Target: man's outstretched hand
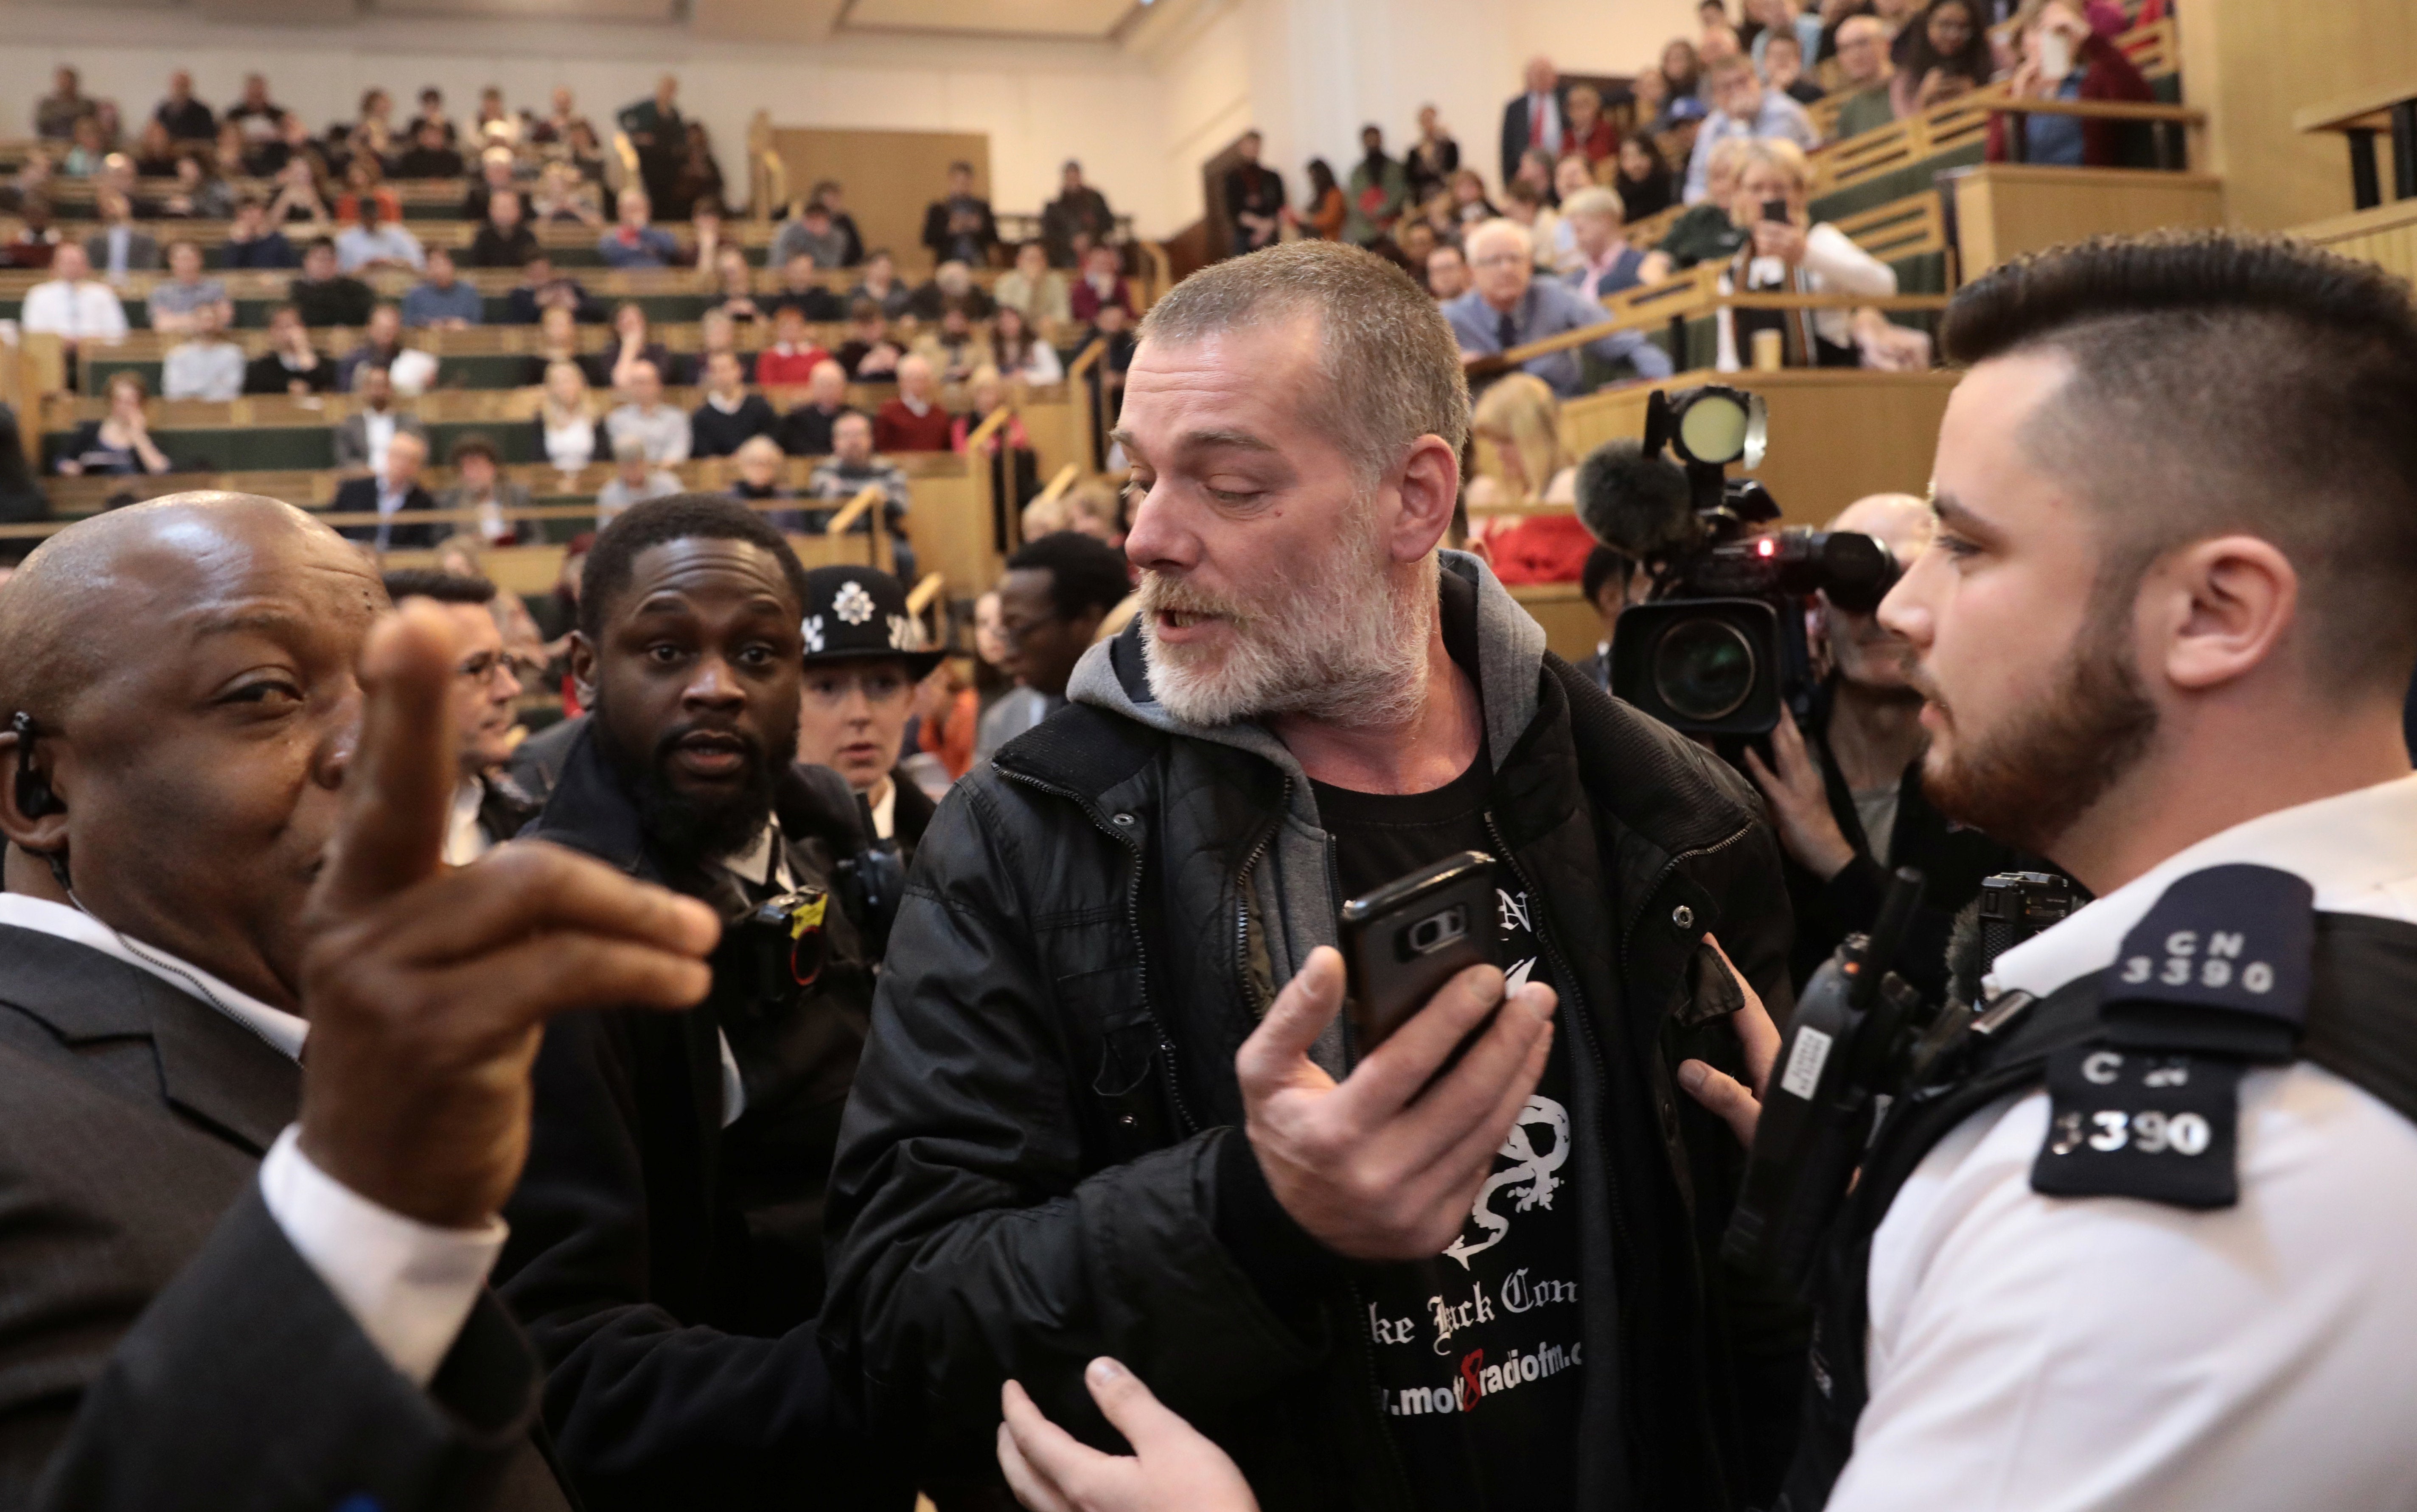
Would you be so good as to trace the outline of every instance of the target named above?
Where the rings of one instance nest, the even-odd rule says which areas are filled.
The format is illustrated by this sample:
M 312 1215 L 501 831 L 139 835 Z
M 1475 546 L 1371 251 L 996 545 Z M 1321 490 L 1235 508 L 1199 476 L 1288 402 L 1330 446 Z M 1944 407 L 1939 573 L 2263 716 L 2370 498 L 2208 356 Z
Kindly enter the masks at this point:
M 448 696 L 454 659 L 448 622 L 432 605 L 409 604 L 374 626 L 362 657 L 364 716 L 347 773 L 342 820 L 306 909 L 300 994 L 309 1024 L 299 1146 L 316 1167 L 360 1196 L 424 1224 L 475 1229 L 497 1213 L 517 1181 L 527 1149 L 531 1097 L 528 1074 L 546 1018 L 564 1010 L 620 1005 L 679 1009 L 702 1000 L 711 980 L 703 959 L 719 937 L 719 922 L 705 905 L 630 878 L 597 861 L 542 843 L 512 843 L 459 870 L 440 864 L 445 821 L 458 779 Z
M 1550 987 L 1531 983 L 1505 999 L 1503 973 L 1487 965 L 1463 970 L 1337 1084 L 1307 1053 L 1340 1008 L 1345 982 L 1342 956 L 1330 947 L 1317 948 L 1236 1055 L 1248 1138 L 1274 1197 L 1308 1234 L 1337 1254 L 1363 1260 L 1412 1260 L 1437 1255 L 1458 1235 L 1505 1139 L 1543 1073 L 1552 1039 L 1556 996 Z M 1446 1076 L 1436 1076 L 1453 1050 L 1493 1013 L 1495 1018 Z
M 1033 1512 L 1258 1512 L 1254 1496 L 1232 1459 L 1181 1417 L 1163 1405 L 1141 1381 L 1116 1360 L 1101 1357 L 1087 1368 L 1086 1382 L 1102 1413 L 1136 1451 L 1132 1457 L 1111 1456 L 1085 1445 L 1043 1415 L 1017 1382 L 1008 1381 L 1002 1391 L 1003 1420 L 997 1434 L 997 1454 L 1003 1472 L 1020 1502 Z
M 1743 996 L 1743 1006 L 1730 1016 L 1732 1027 L 1740 1040 L 1751 1086 L 1699 1060 L 1682 1061 L 1675 1073 L 1681 1087 L 1702 1106 L 1727 1123 L 1741 1145 L 1751 1148 L 1770 1075 L 1781 1045 L 1781 1036 L 1755 988 L 1743 978 L 1710 934 L 1704 935 L 1704 942 L 1711 946 Z

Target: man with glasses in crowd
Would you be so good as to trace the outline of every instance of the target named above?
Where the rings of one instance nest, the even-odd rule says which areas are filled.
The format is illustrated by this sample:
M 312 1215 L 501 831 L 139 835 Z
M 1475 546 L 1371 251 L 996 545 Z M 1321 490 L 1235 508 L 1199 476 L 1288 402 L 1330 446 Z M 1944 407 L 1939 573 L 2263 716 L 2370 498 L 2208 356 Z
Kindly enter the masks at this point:
M 510 733 L 516 722 L 515 704 L 524 688 L 490 606 L 498 591 L 489 579 L 428 570 L 394 570 L 383 574 L 388 595 L 398 605 L 423 599 L 443 612 L 452 630 L 457 667 L 451 692 L 460 780 L 448 814 L 443 848 L 447 864 L 464 865 L 516 834 L 540 808 L 503 771 L 513 750 Z
M 1610 316 L 1599 303 L 1558 281 L 1534 279 L 1533 242 L 1528 229 L 1514 221 L 1496 219 L 1469 233 L 1465 246 L 1475 286 L 1442 307 L 1465 359 L 1496 357 L 1514 347 L 1606 322 Z M 1622 364 L 1646 379 L 1666 377 L 1673 372 L 1670 357 L 1636 331 L 1615 331 L 1585 345 L 1534 357 L 1522 369 L 1543 379 L 1562 399 L 1584 392 L 1584 375 L 1577 353 L 1583 349 L 1606 363 Z

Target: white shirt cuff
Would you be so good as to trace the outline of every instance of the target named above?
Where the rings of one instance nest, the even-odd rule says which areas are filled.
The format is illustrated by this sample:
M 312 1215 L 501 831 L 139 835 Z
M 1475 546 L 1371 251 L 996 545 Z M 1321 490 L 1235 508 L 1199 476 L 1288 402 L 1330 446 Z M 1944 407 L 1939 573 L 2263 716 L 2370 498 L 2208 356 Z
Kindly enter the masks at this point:
M 282 1232 L 399 1372 L 424 1389 L 458 1337 L 507 1239 L 508 1228 L 499 1217 L 470 1230 L 435 1228 L 392 1212 L 358 1195 L 317 1168 L 297 1146 L 298 1124 L 286 1126 L 260 1168 L 262 1199 Z

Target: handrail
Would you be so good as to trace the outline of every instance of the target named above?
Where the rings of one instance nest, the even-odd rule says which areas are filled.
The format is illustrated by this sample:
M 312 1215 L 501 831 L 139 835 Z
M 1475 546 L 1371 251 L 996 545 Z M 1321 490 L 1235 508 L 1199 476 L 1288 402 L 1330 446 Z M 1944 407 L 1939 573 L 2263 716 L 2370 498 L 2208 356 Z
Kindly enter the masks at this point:
M 1150 264 L 1151 283 L 1149 297 L 1143 303 L 1143 312 L 1172 288 L 1174 282 L 1171 260 L 1163 245 L 1156 241 L 1143 241 L 1138 244 L 1142 250 L 1144 259 Z
M 1780 311 L 1872 308 L 1883 311 L 1934 311 L 1947 309 L 1952 298 L 1942 295 L 1861 296 L 1850 294 L 1752 293 L 1724 294 L 1715 292 L 1688 301 L 1682 308 L 1631 313 L 1596 325 L 1579 328 L 1492 354 L 1465 358 L 1463 366 L 1473 378 L 1511 370 L 1535 359 L 1593 343 L 1618 333 L 1659 328 L 1675 319 L 1699 318 L 1722 308 Z
M 2393 108 L 2417 99 L 2417 78 L 2395 85 L 2364 91 L 2300 109 L 2292 116 L 2293 129 L 2299 132 L 2371 130 L 2382 131 L 2391 130 L 2390 114 Z
M 2039 99 L 2010 96 L 1984 101 L 1982 106 L 1991 114 L 2047 115 L 2099 119 L 2170 122 L 2197 126 L 2206 124 L 2206 112 L 2195 107 L 2157 102 Z
M 1060 499 L 1079 478 L 1081 470 L 1077 464 L 1070 462 L 1061 466 L 1050 481 L 1033 500 L 1033 504 L 1054 503 Z
M 844 534 L 870 510 L 886 499 L 886 492 L 879 483 L 867 485 L 852 497 L 846 505 L 828 520 L 824 534 L 835 538 Z
M 1013 406 L 1002 404 L 989 414 L 967 436 L 963 451 L 970 456 L 994 435 L 997 434 L 1014 414 Z
M 639 157 L 627 132 L 616 128 L 612 142 L 616 159 L 626 176 L 620 188 L 638 187 L 642 182 Z
M 1067 378 L 1071 381 L 1085 375 L 1103 356 L 1106 344 L 1105 338 L 1097 338 L 1086 346 L 1066 368 Z
M 926 573 L 907 595 L 906 606 L 910 614 L 920 617 L 929 606 L 944 587 L 944 574 L 936 571 Z

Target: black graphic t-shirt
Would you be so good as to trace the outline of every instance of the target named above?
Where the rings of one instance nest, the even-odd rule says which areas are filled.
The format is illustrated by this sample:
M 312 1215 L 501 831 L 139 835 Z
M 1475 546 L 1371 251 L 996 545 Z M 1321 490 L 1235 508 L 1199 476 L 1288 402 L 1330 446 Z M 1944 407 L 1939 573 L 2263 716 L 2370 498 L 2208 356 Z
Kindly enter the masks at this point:
M 1516 1507 L 1522 1512 L 1571 1512 L 1582 1376 L 1578 1224 L 1567 1033 L 1557 1033 L 1543 1076 L 1502 1147 L 1461 1233 L 1444 1253 L 1430 1260 L 1378 1268 L 1361 1288 L 1379 1399 L 1420 1506 L 1461 1512 Z M 1531 918 L 1531 901 L 1486 827 L 1492 765 L 1483 746 L 1467 772 L 1442 789 L 1408 796 L 1372 795 L 1315 784 L 1320 821 L 1334 838 L 1342 898 L 1356 896 L 1451 854 L 1472 849 L 1497 856 L 1497 898 L 1503 965 L 1513 988 L 1532 979 L 1553 985 Z

